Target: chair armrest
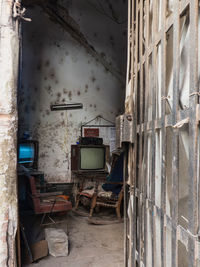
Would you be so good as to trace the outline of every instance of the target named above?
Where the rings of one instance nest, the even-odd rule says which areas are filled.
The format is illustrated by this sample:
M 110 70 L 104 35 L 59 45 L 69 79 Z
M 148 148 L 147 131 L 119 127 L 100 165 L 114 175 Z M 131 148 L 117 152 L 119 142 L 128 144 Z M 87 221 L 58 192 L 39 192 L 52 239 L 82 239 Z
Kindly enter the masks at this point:
M 50 197 L 54 197 L 55 195 L 55 197 L 59 195 L 62 195 L 64 193 L 62 192 L 49 192 L 47 193 L 38 193 L 31 195 L 32 197 L 41 198 Z
M 41 193 L 37 193 L 41 196 L 39 197 L 47 197 L 61 195 L 64 193 L 61 191 L 58 192 L 53 192 Z

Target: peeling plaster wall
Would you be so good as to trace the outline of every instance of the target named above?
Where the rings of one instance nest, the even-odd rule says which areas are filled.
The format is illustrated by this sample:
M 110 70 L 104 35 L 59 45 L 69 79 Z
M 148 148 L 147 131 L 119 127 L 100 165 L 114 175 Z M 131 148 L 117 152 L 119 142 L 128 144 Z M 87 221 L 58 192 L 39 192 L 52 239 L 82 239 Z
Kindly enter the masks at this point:
M 17 214 L 17 189 L 16 160 L 16 151 L 17 113 L 16 102 L 17 96 L 16 91 L 17 87 L 18 67 L 19 42 L 18 29 L 18 23 L 15 23 L 12 17 L 12 9 L 13 1 L 6 1 L 2 0 L 0 4 L 0 62 L 0 230 L 0 266 L 9 266 L 11 267 L 16 266 L 16 259 L 15 236 L 16 235 L 18 219 Z
M 23 28 L 23 54 L 22 81 L 19 91 L 19 118 L 20 136 L 25 131 L 30 131 L 32 138 L 39 140 L 39 169 L 45 173 L 45 178 L 50 182 L 69 182 L 71 178 L 70 165 L 70 154 L 71 144 L 75 144 L 80 134 L 80 128 L 81 124 L 90 120 L 99 114 L 109 120 L 114 121 L 116 116 L 123 111 L 124 91 L 125 87 L 99 63 L 91 56 L 65 31 L 58 25 L 51 21 L 49 19 L 40 8 L 33 7 L 28 9 L 27 16 L 32 18 L 32 23 L 24 23 Z M 99 53 L 104 57 L 116 68 L 125 73 L 126 63 L 126 23 L 118 24 L 97 12 L 89 5 L 84 1 L 70 1 L 64 2 L 70 14 L 79 25 L 80 29 Z M 75 102 L 82 102 L 84 107 L 83 110 L 61 111 L 54 112 L 50 111 L 50 104 L 61 103 L 73 103 Z M 126 1 L 114 1 L 115 9 L 120 15 L 121 20 L 126 19 Z

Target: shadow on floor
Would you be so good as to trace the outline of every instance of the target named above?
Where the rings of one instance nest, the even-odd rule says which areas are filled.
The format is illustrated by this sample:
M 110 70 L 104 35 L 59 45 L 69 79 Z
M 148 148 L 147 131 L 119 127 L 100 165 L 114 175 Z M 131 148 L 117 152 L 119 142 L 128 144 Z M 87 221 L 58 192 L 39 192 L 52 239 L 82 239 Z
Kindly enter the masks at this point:
M 54 226 L 48 226 L 51 227 L 61 228 L 69 235 L 69 245 L 70 243 L 69 251 L 69 255 L 66 257 L 60 257 L 56 258 L 51 256 L 45 258 L 36 263 L 23 266 L 30 267 L 88 267 L 123 267 L 123 223 L 112 224 L 104 225 L 96 225 L 88 224 L 87 217 L 78 216 L 71 211 L 67 216 L 66 223 L 58 224 Z M 115 219 L 114 214 L 101 214 L 101 219 L 110 220 Z M 99 216 L 94 218 L 98 218 Z

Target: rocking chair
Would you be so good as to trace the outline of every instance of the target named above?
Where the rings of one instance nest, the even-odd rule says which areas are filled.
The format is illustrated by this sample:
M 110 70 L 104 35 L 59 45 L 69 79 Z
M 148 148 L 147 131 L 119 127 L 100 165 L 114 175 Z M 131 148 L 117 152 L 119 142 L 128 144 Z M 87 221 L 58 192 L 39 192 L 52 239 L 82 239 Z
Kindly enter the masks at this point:
M 90 209 L 90 213 L 89 217 L 91 218 L 93 214 L 95 207 L 99 207 L 114 208 L 116 211 L 117 217 L 120 222 L 122 219 L 120 211 L 121 205 L 123 198 L 124 193 L 123 186 L 122 187 L 120 192 L 118 195 L 114 195 L 111 191 L 106 191 L 98 190 L 98 186 L 96 184 L 95 189 L 95 191 L 92 197 L 91 205 Z M 120 182 L 108 182 L 105 184 L 110 184 L 121 185 L 124 183 Z

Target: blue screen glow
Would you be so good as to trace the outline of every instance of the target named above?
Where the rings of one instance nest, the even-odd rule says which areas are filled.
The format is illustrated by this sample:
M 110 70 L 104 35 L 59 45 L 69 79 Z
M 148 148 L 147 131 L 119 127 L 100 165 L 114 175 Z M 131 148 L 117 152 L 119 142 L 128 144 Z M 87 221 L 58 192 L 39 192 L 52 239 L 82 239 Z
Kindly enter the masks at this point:
M 34 160 L 34 144 L 26 143 L 22 143 L 24 144 L 20 144 L 19 149 L 19 163 L 32 163 Z

